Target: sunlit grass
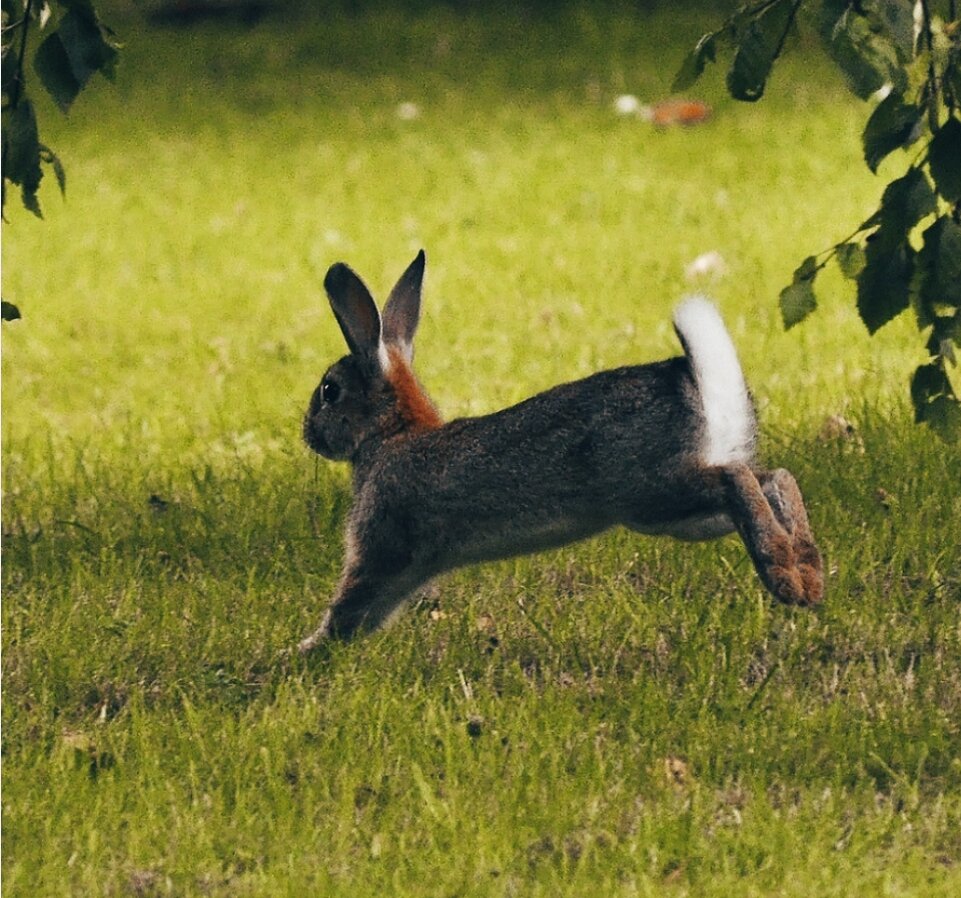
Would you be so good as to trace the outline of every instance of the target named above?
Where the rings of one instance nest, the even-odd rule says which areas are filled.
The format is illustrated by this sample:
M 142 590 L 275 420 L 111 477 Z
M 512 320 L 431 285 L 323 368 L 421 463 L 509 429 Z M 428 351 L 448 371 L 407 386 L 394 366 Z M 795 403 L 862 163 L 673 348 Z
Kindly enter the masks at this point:
M 45 137 L 68 166 L 68 202 L 43 187 L 44 223 L 11 206 L 4 232 L 4 294 L 25 316 L 3 332 L 4 881 L 8 895 L 748 895 L 955 894 L 961 860 L 961 689 L 959 452 L 911 425 L 906 386 L 919 346 L 907 319 L 868 339 L 845 284 L 827 279 L 820 311 L 792 334 L 781 331 L 776 296 L 802 258 L 841 239 L 874 209 L 883 182 L 865 173 L 857 137 L 866 112 L 807 51 L 780 71 L 760 105 L 735 105 L 709 80 L 715 119 L 697 129 L 658 132 L 612 112 L 616 95 L 663 96 L 682 51 L 710 20 L 672 12 L 634 20 L 626 12 L 463 15 L 440 11 L 268 19 L 256 29 L 144 30 L 130 12 L 114 16 L 127 46 L 119 85 L 93 85 L 66 122 L 47 112 Z M 717 299 L 738 345 L 764 419 L 763 455 L 797 473 L 830 567 L 828 603 L 816 614 L 770 607 L 737 540 L 690 547 L 618 533 L 553 553 L 457 572 L 387 632 L 305 663 L 285 653 L 316 623 L 337 576 L 349 483 L 345 469 L 314 460 L 299 444 L 300 415 L 320 373 L 344 348 L 319 286 L 329 263 L 349 261 L 381 297 L 420 246 L 429 254 L 417 369 L 447 416 L 490 411 L 566 378 L 677 352 L 669 311 L 683 293 L 702 289 Z M 714 249 L 725 258 L 726 273 L 693 283 L 683 273 L 694 256 Z M 817 438 L 826 418 L 841 413 L 856 426 L 851 438 Z

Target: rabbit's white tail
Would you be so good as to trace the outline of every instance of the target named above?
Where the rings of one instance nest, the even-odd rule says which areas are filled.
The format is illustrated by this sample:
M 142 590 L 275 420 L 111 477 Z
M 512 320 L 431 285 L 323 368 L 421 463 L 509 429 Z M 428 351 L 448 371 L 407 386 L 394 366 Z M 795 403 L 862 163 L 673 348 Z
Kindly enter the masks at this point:
M 696 296 L 684 300 L 674 311 L 674 325 L 690 363 L 701 397 L 706 424 L 705 442 L 702 451 L 703 461 L 709 465 L 721 465 L 749 461 L 753 458 L 756 435 L 756 421 L 753 406 L 733 343 L 715 306 L 704 297 Z

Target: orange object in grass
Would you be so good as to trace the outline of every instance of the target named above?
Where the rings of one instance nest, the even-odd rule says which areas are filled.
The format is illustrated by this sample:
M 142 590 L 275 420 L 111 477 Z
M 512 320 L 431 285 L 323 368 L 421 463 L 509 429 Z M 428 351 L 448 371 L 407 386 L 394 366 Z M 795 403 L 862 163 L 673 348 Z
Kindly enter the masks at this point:
M 712 109 L 707 103 L 697 100 L 673 99 L 656 103 L 641 110 L 641 117 L 659 127 L 666 127 L 678 125 L 688 126 L 704 122 L 711 117 Z

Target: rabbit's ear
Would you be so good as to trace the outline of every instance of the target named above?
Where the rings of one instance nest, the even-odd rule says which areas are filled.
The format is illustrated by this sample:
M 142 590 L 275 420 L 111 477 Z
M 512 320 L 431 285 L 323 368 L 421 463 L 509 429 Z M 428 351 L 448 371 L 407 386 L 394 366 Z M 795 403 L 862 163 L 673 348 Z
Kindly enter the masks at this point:
M 378 355 L 381 343 L 381 321 L 380 314 L 370 293 L 358 276 L 346 264 L 338 263 L 330 268 L 323 283 L 331 306 L 351 353 L 361 361 L 370 366 L 379 367 Z
M 420 313 L 421 290 L 425 265 L 425 252 L 421 250 L 394 287 L 384 307 L 383 324 L 383 339 L 386 344 L 398 348 L 408 363 L 413 360 L 413 341 L 419 321 Z

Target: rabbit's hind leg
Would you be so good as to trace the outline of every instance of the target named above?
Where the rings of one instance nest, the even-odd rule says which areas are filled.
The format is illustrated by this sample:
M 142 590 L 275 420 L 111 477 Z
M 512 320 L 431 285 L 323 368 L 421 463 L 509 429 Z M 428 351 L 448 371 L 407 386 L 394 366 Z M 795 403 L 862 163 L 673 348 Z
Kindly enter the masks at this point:
M 824 584 L 822 559 L 813 537 L 802 495 L 794 476 L 784 468 L 768 472 L 759 472 L 758 477 L 763 492 L 780 523 L 791 536 L 799 572 L 804 585 L 805 595 L 808 603 L 817 605 L 823 598 Z
M 765 587 L 782 603 L 803 605 L 811 603 L 798 564 L 794 538 L 785 525 L 788 521 L 787 512 L 794 509 L 780 509 L 785 517 L 783 522 L 775 512 L 754 472 L 745 464 L 732 464 L 719 469 L 726 488 L 729 512 Z

